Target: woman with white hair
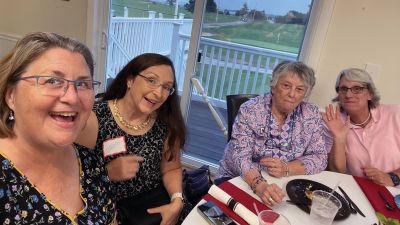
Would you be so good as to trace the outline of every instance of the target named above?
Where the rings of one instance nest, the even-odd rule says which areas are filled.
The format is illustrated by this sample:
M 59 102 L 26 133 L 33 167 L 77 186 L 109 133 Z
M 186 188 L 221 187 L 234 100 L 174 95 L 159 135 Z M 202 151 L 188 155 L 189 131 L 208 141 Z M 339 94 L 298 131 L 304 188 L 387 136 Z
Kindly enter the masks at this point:
M 221 161 L 217 177 L 220 181 L 237 176 L 241 176 L 258 196 L 268 205 L 274 205 L 282 201 L 285 193 L 276 184 L 270 183 L 261 176 L 261 171 L 265 170 L 269 175 L 276 177 L 318 173 L 325 169 L 327 165 L 329 147 L 326 146 L 324 126 L 318 107 L 305 101 L 309 95 L 315 83 L 314 71 L 302 62 L 282 62 L 274 68 L 271 83 L 271 91 L 265 95 L 250 99 L 241 106 L 233 126 L 232 137 L 225 150 L 224 156 Z
M 387 186 L 398 186 L 400 182 L 399 176 L 400 172 L 400 105 L 383 105 L 378 103 L 380 99 L 371 76 L 364 70 L 355 68 L 350 68 L 342 71 L 338 75 L 335 87 L 337 95 L 332 102 L 339 102 L 335 109 L 331 104 L 327 107 L 323 118 L 332 133 L 333 139 L 333 143 L 329 158 L 329 169 L 335 171 L 360 176 L 364 176 L 376 183 Z

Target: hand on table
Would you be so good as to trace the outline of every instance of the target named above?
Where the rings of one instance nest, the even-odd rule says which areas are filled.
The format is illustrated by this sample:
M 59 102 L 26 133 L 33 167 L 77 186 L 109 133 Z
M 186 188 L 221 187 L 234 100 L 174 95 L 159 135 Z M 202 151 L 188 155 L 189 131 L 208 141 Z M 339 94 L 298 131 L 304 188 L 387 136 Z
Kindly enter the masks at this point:
M 269 157 L 265 157 L 260 160 L 260 165 L 261 165 L 267 168 L 267 170 L 266 172 L 271 176 L 279 178 L 285 176 L 286 174 L 287 169 L 288 171 L 287 165 L 278 158 Z
M 366 177 L 375 183 L 386 186 L 394 186 L 394 185 L 391 179 L 390 175 L 376 168 L 370 167 L 364 167 L 363 170 Z
M 175 225 L 177 222 L 179 218 L 181 212 L 183 208 L 183 202 L 180 198 L 176 198 L 169 204 L 163 205 L 159 207 L 148 209 L 147 211 L 149 214 L 160 213 L 162 218 L 160 225 Z
M 283 199 L 285 195 L 281 188 L 276 184 L 269 184 L 265 182 L 261 182 L 256 188 L 256 193 L 266 205 L 271 206 L 273 206 L 281 202 L 282 202 Z
M 140 164 L 144 159 L 143 157 L 135 155 L 126 155 L 119 157 L 109 162 L 106 166 L 108 174 L 111 180 L 114 181 L 128 180 L 134 178 L 139 170 Z
M 336 105 L 335 110 L 332 104 L 329 104 L 329 106 L 325 108 L 325 113 L 321 113 L 323 119 L 329 129 L 332 133 L 334 137 L 345 139 L 350 129 L 350 117 L 348 116 L 346 121 L 344 124 L 342 120 L 341 121 L 340 107 Z

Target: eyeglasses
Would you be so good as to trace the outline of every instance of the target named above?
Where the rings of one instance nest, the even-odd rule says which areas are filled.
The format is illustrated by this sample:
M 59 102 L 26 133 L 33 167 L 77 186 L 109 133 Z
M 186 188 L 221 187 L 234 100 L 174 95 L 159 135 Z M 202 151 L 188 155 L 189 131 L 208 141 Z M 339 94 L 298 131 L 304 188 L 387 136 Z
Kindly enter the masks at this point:
M 70 83 L 72 83 L 79 96 L 87 96 L 92 95 L 97 87 L 101 84 L 99 81 L 89 80 L 68 80 L 60 77 L 52 76 L 44 76 L 36 75 L 34 76 L 22 77 L 17 80 L 23 80 L 36 79 L 36 85 L 42 95 L 49 96 L 54 96 L 54 97 L 58 96 L 60 97 L 64 95 L 67 91 Z
M 367 88 L 365 87 L 359 86 L 355 86 L 350 88 L 342 86 L 343 87 L 339 87 L 337 91 L 340 94 L 346 94 L 348 90 L 352 90 L 350 91 L 354 94 L 358 94 L 360 93 L 365 89 Z
M 173 94 L 175 90 L 172 86 L 165 84 L 161 84 L 157 79 L 149 77 L 147 77 L 141 74 L 138 74 L 138 76 L 142 77 L 146 82 L 149 88 L 156 89 L 161 86 L 163 91 L 165 91 L 170 95 L 172 95 Z

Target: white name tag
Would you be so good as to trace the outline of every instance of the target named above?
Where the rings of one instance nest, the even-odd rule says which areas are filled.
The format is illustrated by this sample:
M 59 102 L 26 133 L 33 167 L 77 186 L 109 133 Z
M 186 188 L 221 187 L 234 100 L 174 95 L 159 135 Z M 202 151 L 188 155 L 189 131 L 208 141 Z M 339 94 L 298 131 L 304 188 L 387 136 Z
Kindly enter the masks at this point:
M 122 153 L 127 151 L 126 147 L 125 138 L 124 136 L 120 136 L 112 139 L 109 139 L 103 142 L 103 154 L 104 158 L 117 154 Z

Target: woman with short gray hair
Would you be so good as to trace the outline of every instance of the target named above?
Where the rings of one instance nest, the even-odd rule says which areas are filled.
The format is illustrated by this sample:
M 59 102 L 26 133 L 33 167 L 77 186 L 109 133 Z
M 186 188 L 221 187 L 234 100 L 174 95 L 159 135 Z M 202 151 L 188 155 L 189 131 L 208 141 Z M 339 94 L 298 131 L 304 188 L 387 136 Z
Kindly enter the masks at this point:
M 340 72 L 336 80 L 335 88 L 337 95 L 332 102 L 339 102 L 335 109 L 331 104 L 326 109 L 323 118 L 332 133 L 333 139 L 328 141 L 333 143 L 329 158 L 329 169 L 338 172 L 347 173 L 358 176 L 366 177 L 376 183 L 387 186 L 400 186 L 400 180 L 399 178 L 400 172 L 400 107 L 399 105 L 385 105 L 379 104 L 380 98 L 374 83 L 367 71 L 356 68 L 349 68 Z
M 268 205 L 274 205 L 282 201 L 285 193 L 277 185 L 269 182 L 262 177 L 261 171 L 264 170 L 273 177 L 280 177 L 305 174 L 313 174 L 321 172 L 327 167 L 328 150 L 331 146 L 326 146 L 324 134 L 327 134 L 324 129 L 323 121 L 319 112 L 318 107 L 303 100 L 310 94 L 315 82 L 314 71 L 302 62 L 289 62 L 285 61 L 277 65 L 274 70 L 272 76 L 270 93 L 249 100 L 241 106 L 233 126 L 232 137 L 225 150 L 223 158 L 220 162 L 217 182 L 237 176 L 241 176 L 258 196 Z

